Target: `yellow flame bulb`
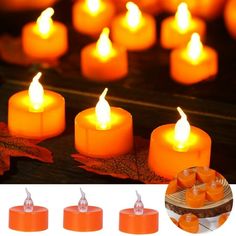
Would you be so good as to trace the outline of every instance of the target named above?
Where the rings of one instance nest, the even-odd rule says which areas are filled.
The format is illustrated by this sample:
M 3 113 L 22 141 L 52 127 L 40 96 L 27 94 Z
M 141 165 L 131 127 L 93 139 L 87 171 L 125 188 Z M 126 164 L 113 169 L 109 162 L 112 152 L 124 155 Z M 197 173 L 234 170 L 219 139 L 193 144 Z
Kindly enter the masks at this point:
M 36 24 L 37 22 L 37 27 L 41 37 L 46 38 L 48 38 L 52 29 L 53 25 L 53 20 L 51 18 L 54 13 L 54 12 L 53 8 L 46 8 L 48 9 L 44 10 L 38 18 Z
M 96 117 L 97 121 L 97 128 L 100 129 L 105 130 L 103 129 L 108 129 L 110 125 L 111 115 L 110 106 L 106 99 L 105 100 L 106 93 L 107 95 L 108 90 L 106 87 L 101 95 L 100 94 L 99 100 L 95 108 Z
M 182 32 L 186 32 L 188 29 L 189 28 L 192 17 L 190 11 L 189 12 L 188 7 L 186 3 L 183 3 L 179 4 L 177 11 L 175 15 L 175 20 L 177 24 L 180 31 Z
M 126 16 L 126 20 L 131 29 L 137 29 L 140 24 L 142 16 L 142 14 L 140 10 L 137 5 L 132 2 L 127 2 L 126 7 L 128 11 L 127 10 Z
M 182 149 L 180 148 L 184 148 L 189 137 L 191 128 L 186 115 L 180 107 L 177 108 L 177 109 L 181 117 L 177 122 L 175 126 L 174 135 L 174 136 L 176 143 L 176 147 Z
M 193 63 L 197 63 L 198 62 L 203 49 L 203 45 L 200 39 L 200 37 L 198 33 L 193 33 L 191 37 L 191 39 L 188 44 L 187 47 L 187 54 L 189 58 L 190 58 Z
M 109 34 L 110 30 L 108 28 L 104 28 L 97 42 L 96 47 L 97 52 L 101 59 L 102 59 L 106 60 L 112 53 L 112 44 L 109 38 Z
M 28 92 L 31 105 L 31 108 L 36 111 L 40 110 L 42 107 L 44 99 L 44 91 L 43 87 L 40 83 L 39 80 L 42 74 L 40 71 L 33 79 L 29 87 L 29 88 Z
M 98 12 L 101 5 L 101 0 L 86 0 L 86 5 L 89 10 L 92 14 L 96 14 Z

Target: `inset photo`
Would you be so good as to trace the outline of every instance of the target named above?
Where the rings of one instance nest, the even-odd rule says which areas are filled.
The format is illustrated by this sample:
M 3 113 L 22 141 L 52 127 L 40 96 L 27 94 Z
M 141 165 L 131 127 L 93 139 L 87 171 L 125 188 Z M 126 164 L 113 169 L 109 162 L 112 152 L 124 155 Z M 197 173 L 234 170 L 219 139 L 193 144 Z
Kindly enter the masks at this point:
M 184 170 L 177 174 L 176 178 L 171 181 L 170 182 L 167 188 L 165 198 L 165 205 L 169 216 L 171 220 L 176 226 L 185 231 L 192 233 L 204 233 L 213 231 L 225 223 L 231 212 L 233 204 L 233 197 L 231 189 L 226 179 L 218 172 L 208 167 L 194 167 Z

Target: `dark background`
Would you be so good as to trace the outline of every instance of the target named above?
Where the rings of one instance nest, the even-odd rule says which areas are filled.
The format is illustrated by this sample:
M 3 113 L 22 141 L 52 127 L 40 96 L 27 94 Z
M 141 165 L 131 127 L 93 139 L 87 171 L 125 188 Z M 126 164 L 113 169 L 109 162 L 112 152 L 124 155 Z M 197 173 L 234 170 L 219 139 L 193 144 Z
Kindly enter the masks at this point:
M 12 158 L 10 171 L 0 178 L 0 183 L 135 183 L 131 180 L 122 180 L 90 173 L 78 168 L 78 163 L 72 160 L 70 154 L 75 153 L 73 135 L 73 124 L 75 115 L 82 110 L 95 105 L 99 95 L 103 90 L 105 86 L 109 87 L 108 98 L 110 105 L 123 107 L 132 113 L 134 121 L 134 134 L 149 139 L 151 131 L 159 125 L 176 122 L 179 117 L 175 107 L 180 106 L 186 113 L 191 124 L 205 130 L 212 138 L 212 146 L 211 167 L 224 175 L 230 183 L 236 183 L 236 158 L 235 154 L 236 146 L 235 142 L 236 137 L 236 42 L 228 35 L 222 18 L 207 22 L 207 38 L 205 43 L 219 51 L 219 73 L 215 80 L 207 81 L 191 86 L 185 86 L 174 83 L 169 76 L 169 51 L 161 48 L 159 42 L 151 49 L 141 52 L 129 52 L 129 74 L 124 80 L 107 84 L 102 84 L 86 81 L 80 73 L 80 59 L 79 52 L 83 46 L 95 40 L 75 32 L 71 24 L 71 1 L 62 0 L 54 7 L 55 13 L 53 19 L 64 22 L 69 29 L 70 47 L 69 52 L 60 60 L 60 64 L 51 68 L 41 68 L 39 64 L 27 67 L 9 64 L 0 60 L 0 121 L 7 121 L 7 106 L 8 98 L 16 92 L 27 88 L 34 74 L 39 70 L 43 71 L 42 85 L 43 85 L 61 93 L 66 99 L 67 128 L 63 135 L 39 144 L 50 149 L 54 154 L 54 164 L 46 164 L 24 158 Z M 9 34 L 16 37 L 20 36 L 22 26 L 29 21 L 35 21 L 39 15 L 41 11 L 13 12 L 0 12 L 0 34 Z M 156 18 L 157 22 L 158 38 L 159 38 L 160 21 L 168 15 L 160 13 Z

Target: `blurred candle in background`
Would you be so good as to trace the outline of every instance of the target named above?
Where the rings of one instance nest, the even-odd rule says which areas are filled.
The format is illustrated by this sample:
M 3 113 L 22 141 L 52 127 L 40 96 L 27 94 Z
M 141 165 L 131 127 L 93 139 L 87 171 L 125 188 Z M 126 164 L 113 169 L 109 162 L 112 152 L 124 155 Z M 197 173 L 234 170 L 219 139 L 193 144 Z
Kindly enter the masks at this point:
M 198 34 L 194 33 L 186 47 L 176 49 L 171 52 L 170 59 L 170 72 L 171 76 L 175 81 L 185 85 L 189 85 L 213 78 L 217 75 L 218 71 L 218 57 L 217 52 L 213 49 L 209 47 L 203 45 Z
M 124 47 L 114 44 L 110 41 L 109 36 L 109 28 L 104 28 L 97 42 L 97 43 L 90 44 L 84 47 L 81 52 L 81 66 L 82 74 L 88 79 L 98 81 L 113 81 L 118 80 L 126 76 L 128 72 L 128 62 L 127 53 Z
M 162 47 L 169 49 L 175 48 L 184 45 L 186 45 L 190 39 L 192 34 L 196 32 L 200 35 L 202 39 L 204 38 L 206 29 L 206 24 L 200 19 L 192 16 L 190 12 L 186 3 L 181 3 L 178 7 L 177 11 L 174 17 L 169 17 L 163 20 L 162 24 L 161 25 L 161 43 Z
M 115 13 L 115 8 L 112 2 L 108 0 L 79 0 L 74 3 L 73 8 L 73 15 L 72 13 L 74 27 L 77 31 L 81 33 L 86 34 L 93 36 L 95 36 L 99 35 L 104 27 L 108 27 L 110 24 L 113 17 Z
M 67 29 L 65 25 L 59 22 L 51 20 L 51 18 L 54 13 L 54 9 L 50 8 L 45 9 L 38 18 L 36 22 L 31 22 L 25 25 L 22 30 L 22 44 L 24 52 L 30 57 L 37 59 L 44 60 L 54 60 L 66 53 L 68 46 L 67 33 Z
M 228 31 L 233 38 L 236 39 L 236 0 L 229 0 L 226 5 L 224 12 L 224 16 L 225 24 L 227 28 Z
M 125 47 L 129 50 L 138 51 L 147 49 L 154 45 L 156 41 L 156 25 L 155 20 L 150 14 L 142 13 L 138 6 L 132 2 L 129 2 L 126 4 L 127 12 L 119 15 L 115 17 L 112 23 L 112 27 L 111 31 L 112 35 L 112 38 L 114 42 L 121 45 Z

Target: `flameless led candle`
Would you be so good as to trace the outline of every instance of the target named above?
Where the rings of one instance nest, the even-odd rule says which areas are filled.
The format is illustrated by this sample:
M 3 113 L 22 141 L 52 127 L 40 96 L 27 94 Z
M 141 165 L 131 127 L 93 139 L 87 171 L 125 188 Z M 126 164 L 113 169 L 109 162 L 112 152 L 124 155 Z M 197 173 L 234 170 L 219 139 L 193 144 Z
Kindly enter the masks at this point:
M 171 180 L 168 185 L 166 192 L 166 194 L 172 194 L 176 192 L 177 192 L 178 186 L 177 179 L 173 179 L 175 180 Z
M 111 107 L 105 98 L 108 89 L 106 88 L 101 95 L 97 104 L 95 108 L 90 108 L 83 111 L 78 114 L 75 119 L 75 146 L 78 152 L 86 156 L 100 158 L 110 158 L 124 154 L 125 154 L 131 151 L 133 146 L 133 126 L 132 117 L 130 113 L 125 110 L 121 108 L 115 107 Z
M 81 54 L 81 66 L 82 74 L 87 78 L 91 80 L 100 81 L 111 81 L 118 80 L 122 78 L 127 75 L 128 71 L 128 62 L 127 53 L 124 47 L 114 44 L 110 41 L 109 36 L 109 28 L 104 28 L 97 43 L 90 44 L 82 49 Z
M 213 181 L 213 179 L 214 181 L 216 177 L 216 173 L 215 170 L 211 169 L 208 167 L 197 167 L 197 179 L 202 182 L 204 183 L 208 183 Z
M 103 228 L 103 211 L 101 208 L 93 206 L 89 206 L 85 196 L 85 193 L 80 188 L 81 193 L 81 197 L 77 206 L 73 206 L 67 207 L 64 210 L 64 228 L 68 230 L 76 231 L 81 232 L 97 231 Z
M 82 33 L 94 36 L 100 34 L 103 28 L 109 26 L 112 19 L 115 13 L 115 8 L 111 1 L 105 0 L 85 0 L 81 1 L 76 1 L 73 7 L 73 24 L 76 30 Z
M 27 194 L 27 198 L 25 199 L 24 204 L 23 206 L 16 206 L 9 209 L 9 228 L 14 230 L 26 232 L 33 232 L 46 230 L 48 227 L 48 211 L 46 208 L 39 206 L 34 206 L 31 196 L 31 195 L 27 189 L 26 190 Z
M 191 39 L 186 47 L 173 50 L 170 56 L 170 73 L 172 78 L 177 82 L 182 84 L 189 85 L 213 78 L 217 75 L 218 71 L 218 58 L 217 54 L 215 50 L 207 46 L 203 46 L 201 42 L 200 37 L 197 33 L 194 33 L 191 38 Z
M 202 39 L 204 38 L 206 27 L 205 22 L 200 19 L 191 16 L 191 15 L 190 11 L 189 11 L 186 3 L 181 3 L 178 7 L 175 17 L 169 17 L 162 22 L 161 27 L 161 43 L 162 47 L 169 49 L 170 49 L 186 45 L 190 39 L 192 34 L 196 32 L 200 35 Z
M 187 206 L 191 207 L 192 208 L 199 208 L 203 206 L 204 206 L 205 202 L 206 194 L 204 190 L 203 192 L 200 188 L 199 190 L 195 185 L 193 187 L 186 190 L 186 192 L 185 197 Z
M 220 215 L 218 219 L 218 223 L 217 221 L 218 224 L 218 228 L 219 227 L 225 223 L 229 216 L 229 213 L 224 213 Z
M 151 136 L 149 154 L 149 167 L 155 172 L 161 176 L 169 179 L 173 179 L 180 172 L 191 167 L 200 166 L 209 166 L 210 162 L 211 143 L 211 139 L 209 135 L 202 130 L 194 126 L 190 126 L 187 120 L 187 117 L 184 113 L 181 108 L 177 108 L 182 118 L 175 124 L 169 124 L 161 126 L 157 128 L 152 132 Z
M 65 25 L 59 22 L 51 20 L 51 18 L 55 11 L 51 8 L 47 8 L 47 9 L 43 11 L 39 17 L 36 22 L 31 22 L 25 25 L 22 30 L 22 44 L 24 52 L 30 57 L 37 59 L 44 60 L 52 60 L 56 59 L 66 53 L 68 47 L 67 38 L 67 29 Z
M 219 201 L 224 198 L 224 188 L 222 184 L 221 183 L 214 180 L 212 182 L 207 184 L 207 187 L 206 196 L 209 201 L 215 201 L 213 202 Z
M 29 90 L 25 90 L 17 93 L 10 97 L 8 104 L 8 127 L 11 134 L 16 136 L 28 138 L 33 139 L 43 139 L 48 138 L 59 135 L 64 131 L 65 127 L 65 102 L 63 97 L 59 94 L 48 90 L 44 90 L 42 86 L 39 82 L 39 78 L 41 77 L 40 71 L 33 79 L 30 85 Z
M 227 1 L 224 12 L 224 16 L 225 24 L 231 36 L 235 39 L 236 39 L 236 13 L 235 15 L 236 9 L 236 0 L 231 0 Z
M 177 174 L 178 185 L 182 187 L 183 188 L 190 188 L 195 185 L 196 179 L 196 174 L 193 170 L 189 169 L 186 169 Z
M 112 25 L 112 38 L 115 43 L 122 45 L 129 50 L 138 51 L 147 49 L 154 45 L 156 41 L 156 26 L 154 18 L 150 15 L 141 12 L 137 5 L 132 2 L 128 2 L 126 5 L 127 11 L 125 14 L 121 14 L 114 18 Z
M 198 217 L 191 213 L 186 214 L 182 215 L 179 219 L 179 227 L 185 231 L 192 233 L 197 233 L 199 230 L 199 221 Z
M 156 210 L 143 208 L 145 207 L 144 206 L 141 200 L 141 195 L 136 191 L 137 196 L 137 200 L 134 205 L 134 208 L 130 208 L 121 210 L 119 216 L 119 230 L 126 233 L 133 234 L 149 234 L 154 233 L 158 231 L 158 213 Z

